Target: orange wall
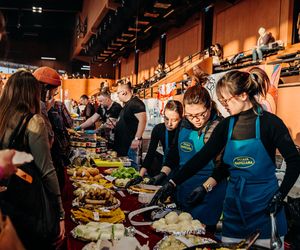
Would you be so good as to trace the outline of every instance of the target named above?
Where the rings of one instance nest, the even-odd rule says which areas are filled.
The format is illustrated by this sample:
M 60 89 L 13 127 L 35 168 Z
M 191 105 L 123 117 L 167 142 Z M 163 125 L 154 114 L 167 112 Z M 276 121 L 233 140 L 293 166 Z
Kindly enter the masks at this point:
M 171 30 L 167 32 L 166 58 L 166 63 L 172 64 L 176 61 L 182 62 L 188 56 L 193 54 L 201 49 L 201 22 L 199 18 L 199 14 L 197 14 L 188 21 L 187 24 L 180 28 L 175 29 L 171 29 Z
M 133 82 L 134 66 L 134 53 L 131 53 L 127 59 L 123 58 L 122 57 L 121 64 L 121 78 L 125 77 L 129 77 L 131 82 Z
M 158 64 L 159 50 L 159 44 L 158 40 L 154 42 L 152 48 L 144 52 L 140 52 L 139 63 L 139 74 L 138 76 L 140 82 L 143 78 L 144 77 L 147 79 L 153 75 L 156 68 Z
M 170 29 L 167 33 L 166 52 L 166 63 L 170 64 L 177 60 L 181 62 L 183 61 L 185 57 L 193 54 L 200 50 L 201 46 L 201 25 L 200 14 L 196 14 L 190 18 L 185 25 L 179 28 L 174 28 Z M 144 52 L 140 52 L 139 63 L 139 70 L 138 79 L 140 82 L 144 75 L 146 79 L 153 75 L 155 70 L 158 65 L 159 49 L 159 38 L 153 44 L 152 48 Z M 134 55 L 135 54 L 131 53 L 128 59 L 122 59 L 121 72 L 121 77 L 128 77 L 133 80 L 133 83 L 135 83 L 134 70 Z
M 277 114 L 285 123 L 290 131 L 292 138 L 298 146 L 299 144 L 300 146 L 300 107 L 299 103 L 300 89 L 300 80 L 298 83 L 294 84 L 286 84 L 284 85 L 289 87 L 279 87 L 278 90 Z
M 100 83 L 106 80 L 110 83 L 110 87 L 112 82 L 110 79 L 106 79 L 100 78 L 102 79 L 69 79 L 63 80 L 62 84 L 62 88 L 64 92 L 65 98 L 66 99 L 70 99 L 79 100 L 81 95 L 85 94 L 89 96 L 90 96 L 98 92 L 99 92 Z
M 233 55 L 241 51 L 245 51 L 251 49 L 256 44 L 258 36 L 258 30 L 260 27 L 264 27 L 273 34 L 276 40 L 282 40 L 286 43 L 291 43 L 291 10 L 290 10 L 293 0 L 269 0 L 265 1 L 257 0 L 243 0 L 224 9 L 224 6 L 216 7 L 215 11 L 213 39 L 214 43 L 220 43 L 224 48 L 224 57 Z

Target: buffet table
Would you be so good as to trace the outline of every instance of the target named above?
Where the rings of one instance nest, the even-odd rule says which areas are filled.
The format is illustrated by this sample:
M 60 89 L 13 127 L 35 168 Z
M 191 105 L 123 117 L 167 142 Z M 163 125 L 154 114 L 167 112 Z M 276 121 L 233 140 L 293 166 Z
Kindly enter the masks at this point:
M 74 238 L 71 234 L 72 229 L 77 225 L 71 220 L 70 213 L 72 206 L 72 201 L 74 197 L 73 192 L 74 189 L 68 175 L 65 172 L 65 180 L 66 180 L 64 189 L 62 195 L 62 197 L 66 214 L 65 225 L 66 223 L 66 233 L 67 249 L 74 250 L 81 250 L 87 243 Z M 120 208 L 123 210 L 126 215 L 126 220 L 123 222 L 126 227 L 131 226 L 131 225 L 127 217 L 128 213 L 137 209 L 141 208 L 141 204 L 138 201 L 137 195 L 131 195 L 124 191 L 125 197 L 121 197 L 118 193 L 116 196 L 121 202 Z M 149 243 L 150 250 L 162 238 L 161 234 L 157 233 L 149 226 L 137 226 L 136 229 L 149 236 L 149 238 L 145 239 L 141 236 L 137 234 L 135 236 L 142 245 Z M 136 220 L 141 221 L 143 220 L 143 216 L 138 214 L 135 218 Z M 101 172 L 106 168 L 100 168 Z

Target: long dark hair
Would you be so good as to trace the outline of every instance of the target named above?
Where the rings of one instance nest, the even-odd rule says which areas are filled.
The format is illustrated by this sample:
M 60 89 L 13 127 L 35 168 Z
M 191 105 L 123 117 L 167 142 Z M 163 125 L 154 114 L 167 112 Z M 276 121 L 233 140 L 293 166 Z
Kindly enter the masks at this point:
M 183 105 L 199 104 L 204 105 L 204 107 L 208 109 L 211 108 L 211 110 L 218 114 L 220 114 L 219 113 L 217 109 L 216 104 L 211 98 L 209 93 L 207 89 L 200 85 L 195 85 L 195 86 L 188 88 L 185 93 L 183 99 Z
M 2 91 L 0 99 L 0 138 L 4 138 L 3 137 L 11 121 L 12 115 L 17 114 L 36 113 L 34 114 L 40 113 L 40 84 L 36 79 L 30 72 L 21 70 L 16 72 L 9 78 Z
M 247 93 L 255 111 L 257 111 L 257 108 L 262 106 L 257 102 L 256 96 L 259 95 L 265 97 L 268 91 L 270 85 L 270 81 L 265 71 L 257 67 L 253 67 L 249 72 L 234 70 L 227 73 L 218 81 L 216 88 L 216 92 L 219 99 L 223 99 L 221 93 L 222 89 L 226 89 L 231 95 L 239 95 L 243 93 Z

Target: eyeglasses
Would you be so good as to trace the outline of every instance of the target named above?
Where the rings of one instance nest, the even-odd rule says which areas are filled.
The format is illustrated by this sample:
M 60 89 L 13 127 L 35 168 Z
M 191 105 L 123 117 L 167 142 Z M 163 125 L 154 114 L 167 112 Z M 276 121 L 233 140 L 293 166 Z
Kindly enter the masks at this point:
M 230 101 L 237 96 L 235 95 L 232 96 L 226 99 L 225 98 L 219 99 L 218 100 L 223 106 L 227 106 Z
M 193 120 L 194 118 L 198 119 L 202 119 L 206 118 L 206 117 L 208 113 L 209 109 L 208 107 L 205 111 L 194 115 L 190 114 L 186 114 L 185 117 L 186 118 L 189 120 Z

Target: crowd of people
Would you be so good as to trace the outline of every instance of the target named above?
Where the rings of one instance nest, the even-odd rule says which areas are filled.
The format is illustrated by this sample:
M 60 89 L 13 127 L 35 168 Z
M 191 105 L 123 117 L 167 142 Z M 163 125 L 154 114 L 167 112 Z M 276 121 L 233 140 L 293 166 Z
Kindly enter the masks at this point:
M 276 215 L 280 236 L 283 238 L 287 231 L 285 215 L 282 206 L 283 200 L 299 176 L 300 157 L 285 125 L 276 115 L 264 111 L 256 99 L 256 95 L 265 96 L 270 82 L 265 72 L 257 67 L 248 72 L 232 71 L 224 75 L 217 84 L 217 94 L 220 102 L 230 114 L 229 118 L 223 119 L 209 93 L 202 85 L 207 81 L 207 74 L 194 78 L 199 82 L 185 91 L 182 104 L 178 101 L 168 101 L 163 113 L 164 123 L 157 124 L 152 131 L 149 148 L 145 160 L 141 163 L 139 159 L 147 118 L 143 101 L 133 94 L 130 82 L 121 82 L 117 88 L 117 95 L 123 106 L 111 100 L 111 96 L 107 89 L 98 94 L 98 109 L 92 112 L 91 103 L 86 95 L 80 96 L 86 106 L 84 113 L 87 119 L 76 130 L 95 130 L 95 122 L 100 119 L 102 123 L 100 129 L 107 129 L 113 134 L 111 147 L 121 156 L 129 156 L 133 161 L 134 167 L 140 171 L 140 176 L 130 181 L 126 187 L 142 182 L 144 176 L 149 176 L 149 184 L 163 185 L 150 203 L 164 202 L 169 195 L 173 198 L 179 208 L 188 212 L 207 225 L 207 230 L 213 231 L 223 212 L 222 240 L 226 242 L 237 242 L 246 237 L 258 228 L 262 231 L 258 243 L 267 246 L 271 235 L 269 213 Z M 61 82 L 60 77 L 56 71 L 47 67 L 41 67 L 33 73 L 23 70 L 18 71 L 12 75 L 2 89 L 0 99 L 0 134 L 2 151 L 0 151 L 0 176 L 7 187 L 7 191 L 1 193 L 1 208 L 4 213 L 9 215 L 24 246 L 33 249 L 43 244 L 44 249 L 51 249 L 54 243 L 58 245 L 62 242 L 65 234 L 64 223 L 64 213 L 60 192 L 64 184 L 63 170 L 69 164 L 68 157 L 70 150 L 67 128 L 73 128 L 72 120 L 63 103 L 54 99 Z M 40 181 L 29 187 L 13 175 L 17 169 L 11 162 L 16 149 L 32 153 L 34 162 L 19 167 Z M 40 194 L 52 198 L 54 220 L 47 227 L 40 226 L 40 220 L 47 221 L 48 217 L 41 219 L 47 208 L 41 204 L 36 206 L 39 210 L 32 209 L 32 204 L 37 203 Z M 285 178 L 279 187 L 275 174 L 275 152 L 278 148 L 287 163 Z M 163 148 L 163 155 L 156 152 L 160 142 Z M 40 189 L 46 192 L 35 192 Z
M 164 122 L 156 125 L 152 131 L 150 143 L 145 159 L 141 163 L 143 136 L 147 121 L 145 103 L 134 94 L 130 81 L 120 81 L 117 87 L 117 96 L 122 105 L 113 101 L 108 87 L 102 88 L 95 100 L 84 94 L 79 98 L 84 107 L 81 112 L 75 100 L 72 104 L 72 111 L 85 117 L 85 121 L 74 129 L 94 133 L 102 130 L 109 131 L 110 147 L 116 151 L 119 156 L 129 156 L 133 165 L 141 174 L 129 182 L 126 187 L 142 182 L 145 176 L 149 177 L 149 184 L 162 185 L 149 205 L 163 203 L 170 196 L 181 210 L 191 213 L 193 217 L 206 224 L 208 231 L 214 232 L 218 221 L 223 215 L 222 242 L 239 242 L 259 228 L 260 235 L 256 244 L 269 247 L 271 235 L 271 224 L 270 215 L 277 217 L 278 231 L 282 241 L 287 232 L 287 224 L 283 207 L 283 201 L 296 181 L 300 173 L 300 156 L 286 126 L 280 118 L 264 110 L 257 100 L 257 95 L 266 96 L 270 82 L 266 73 L 261 68 L 252 68 L 249 72 L 234 70 L 227 73 L 217 82 L 216 91 L 219 101 L 231 115 L 226 118 L 222 117 L 208 91 L 203 87 L 208 79 L 206 73 L 194 78 L 196 82 L 195 86 L 190 86 L 191 79 L 187 74 L 184 79 L 185 89 L 182 102 L 172 100 L 167 103 L 163 112 Z M 28 249 L 52 249 L 59 248 L 65 237 L 65 213 L 61 196 L 61 191 L 64 185 L 64 169 L 69 165 L 70 141 L 67 129 L 74 127 L 70 114 L 63 103 L 55 99 L 61 82 L 61 77 L 54 69 L 47 67 L 40 67 L 32 73 L 22 69 L 11 75 L 0 91 L 0 174 L 1 186 L 7 188 L 0 193 L 0 206 L 3 213 L 9 216 L 24 247 Z M 275 155 L 277 148 L 286 162 L 286 173 L 280 186 L 275 175 Z M 35 160 L 17 167 L 13 163 L 13 158 L 17 150 L 31 153 Z M 253 52 L 261 60 L 266 31 L 261 29 L 258 45 Z M 33 181 L 30 185 L 15 175 L 19 168 L 33 177 Z M 160 143 L 163 149 L 162 153 L 156 152 Z M 101 127 L 96 126 L 97 120 L 101 120 Z M 217 57 L 219 52 L 214 48 Z

